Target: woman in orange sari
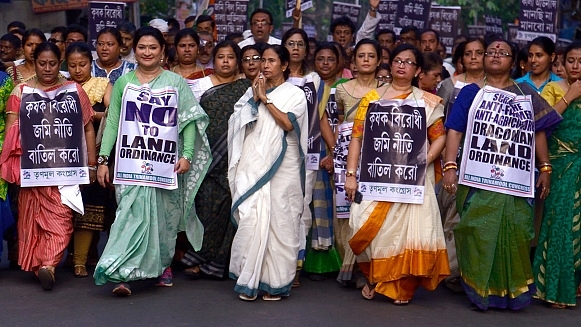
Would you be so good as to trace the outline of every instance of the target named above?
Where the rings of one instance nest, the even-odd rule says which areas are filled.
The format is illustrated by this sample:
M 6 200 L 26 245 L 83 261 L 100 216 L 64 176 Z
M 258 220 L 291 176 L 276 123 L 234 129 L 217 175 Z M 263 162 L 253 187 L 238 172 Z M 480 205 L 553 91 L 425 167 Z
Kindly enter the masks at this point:
M 403 44 L 394 49 L 391 60 L 393 82 L 368 93 L 362 99 L 356 114 L 347 161 L 347 177 L 345 185 L 346 194 L 354 202 L 357 188 L 356 173 L 363 142 L 364 123 L 370 103 L 379 100 L 404 99 L 416 102 L 418 109 L 425 109 L 428 142 L 426 160 L 424 199 L 422 204 L 415 204 L 364 200 L 359 204 L 353 203 L 351 207 L 350 225 L 354 235 L 348 243 L 357 257 L 358 264 L 368 281 L 362 292 L 363 298 L 372 299 L 377 292 L 393 299 L 395 305 L 405 305 L 409 303 L 417 287 L 422 286 L 429 290 L 434 290 L 442 279 L 449 275 L 448 260 L 438 207 L 434 190 L 435 178 L 434 162 L 444 148 L 445 140 L 445 132 L 442 119 L 443 113 L 441 98 L 412 86 L 412 80 L 420 74 L 423 61 L 422 54 L 414 46 Z M 425 107 L 418 103 L 424 101 Z

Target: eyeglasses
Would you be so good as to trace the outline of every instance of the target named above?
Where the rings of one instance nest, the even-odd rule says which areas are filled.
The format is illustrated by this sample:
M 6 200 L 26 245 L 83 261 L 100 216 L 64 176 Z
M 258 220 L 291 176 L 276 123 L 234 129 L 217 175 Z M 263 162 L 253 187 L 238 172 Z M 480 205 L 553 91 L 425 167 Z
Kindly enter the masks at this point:
M 208 41 L 203 39 L 200 39 L 200 46 L 203 47 L 210 47 L 214 46 L 214 43 L 212 41 Z
M 302 41 L 288 41 L 286 44 L 287 47 L 292 48 L 296 48 L 294 47 L 301 48 L 305 48 L 306 44 Z
M 65 42 L 63 40 L 59 40 L 55 38 L 49 38 L 48 41 L 55 44 L 60 42 L 63 43 Z
M 255 55 L 251 56 L 246 56 L 242 58 L 242 61 L 246 63 L 251 62 L 249 61 L 256 62 L 257 62 L 261 60 L 261 57 L 258 55 Z
M 267 26 L 271 24 L 271 23 L 264 20 L 262 21 L 255 21 L 251 22 L 251 25 L 254 26 Z
M 497 51 L 488 51 L 483 54 L 488 57 L 497 57 L 495 56 L 502 57 L 511 57 L 513 56 L 509 53 L 505 51 L 495 52 Z
M 394 59 L 393 62 L 394 65 L 401 66 L 403 65 L 405 67 L 411 66 L 415 66 L 418 64 L 410 60 L 406 60 Z
M 379 76 L 376 76 L 377 79 L 384 82 L 391 82 L 392 80 L 392 76 L 390 75 L 381 76 L 383 75 L 377 75 Z

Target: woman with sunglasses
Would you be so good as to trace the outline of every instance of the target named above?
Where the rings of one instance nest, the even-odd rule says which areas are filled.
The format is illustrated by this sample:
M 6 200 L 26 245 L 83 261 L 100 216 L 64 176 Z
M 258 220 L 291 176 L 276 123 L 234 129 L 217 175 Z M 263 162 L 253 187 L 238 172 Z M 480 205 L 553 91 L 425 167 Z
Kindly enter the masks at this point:
M 367 279 L 367 283 L 361 293 L 365 299 L 372 300 L 376 292 L 393 299 L 394 305 L 407 305 L 412 298 L 417 288 L 421 286 L 428 290 L 434 290 L 442 279 L 449 274 L 448 260 L 438 207 L 434 190 L 436 179 L 434 164 L 445 144 L 445 132 L 442 119 L 443 109 L 441 98 L 413 86 L 411 81 L 420 74 L 423 63 L 423 56 L 417 48 L 409 44 L 402 44 L 393 49 L 391 62 L 393 82 L 368 92 L 362 99 L 355 116 L 347 160 L 347 170 L 345 186 L 346 195 L 354 202 L 356 198 L 356 192 L 363 189 L 358 187 L 357 172 L 361 153 L 374 150 L 372 141 L 370 148 L 366 148 L 364 125 L 368 115 L 368 110 L 377 100 L 406 100 L 417 111 L 423 111 L 427 133 L 427 140 L 421 140 L 425 152 L 419 156 L 425 158 L 424 198 L 421 204 L 369 200 L 363 197 L 362 201 L 352 203 L 349 223 L 353 230 L 353 236 L 349 242 L 351 248 L 357 256 L 357 263 Z M 359 167 L 362 171 L 368 171 L 368 167 Z
M 520 309 L 531 303 L 535 288 L 529 253 L 530 243 L 534 235 L 533 224 L 533 207 L 526 197 L 500 190 L 502 183 L 492 189 L 480 184 L 469 184 L 470 176 L 463 173 L 475 165 L 476 154 L 480 154 L 481 158 L 500 155 L 504 151 L 510 155 L 511 149 L 504 150 L 485 146 L 496 142 L 501 132 L 508 132 L 525 134 L 524 129 L 531 132 L 528 141 L 511 142 L 513 150 L 516 143 L 528 146 L 528 154 L 518 158 L 522 164 L 519 169 L 506 165 L 482 161 L 492 169 L 487 178 L 497 181 L 504 181 L 519 173 L 531 192 L 536 188 L 542 200 L 549 194 L 551 166 L 547 149 L 547 135 L 551 133 L 561 119 L 558 113 L 527 83 L 517 83 L 509 77 L 516 53 L 513 45 L 504 40 L 496 40 L 486 47 L 484 62 L 486 77 L 483 81 L 463 87 L 446 122 L 448 133 L 445 156 L 443 189 L 451 194 L 455 194 L 460 220 L 454 231 L 458 261 L 461 274 L 463 288 L 476 310 L 486 310 L 490 307 Z M 506 105 L 492 117 L 474 115 L 480 111 L 471 109 L 474 101 L 482 101 L 484 95 L 494 93 L 498 100 L 502 96 Z M 485 140 L 480 148 L 481 139 L 477 132 L 470 137 L 472 143 L 465 142 L 462 152 L 462 163 L 467 162 L 464 168 L 456 162 L 461 141 L 482 124 L 494 125 L 494 132 L 485 132 Z M 521 124 L 499 124 L 506 117 L 512 118 L 521 111 Z M 534 184 L 534 167 L 527 166 L 527 162 L 536 162 L 541 173 Z M 528 96 L 517 104 L 508 101 L 515 96 Z M 465 181 L 458 186 L 457 170 Z M 478 102 L 473 105 L 482 108 Z

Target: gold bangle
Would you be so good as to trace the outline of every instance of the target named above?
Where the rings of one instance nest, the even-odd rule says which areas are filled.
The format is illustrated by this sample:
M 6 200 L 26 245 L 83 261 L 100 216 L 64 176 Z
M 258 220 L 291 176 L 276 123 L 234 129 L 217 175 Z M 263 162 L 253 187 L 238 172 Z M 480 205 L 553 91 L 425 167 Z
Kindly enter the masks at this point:
M 448 166 L 443 168 L 443 172 L 445 172 L 452 169 L 456 170 L 458 169 L 457 166 Z
M 567 105 L 565 106 L 569 106 L 569 103 L 566 99 L 564 95 L 562 98 L 563 102 Z
M 552 173 L 552 167 L 547 166 L 543 166 L 545 167 L 541 167 L 540 170 L 539 168 L 540 172 L 546 172 L 550 174 Z
M 347 177 L 355 176 L 355 171 L 353 170 L 348 170 L 346 174 L 346 178 Z

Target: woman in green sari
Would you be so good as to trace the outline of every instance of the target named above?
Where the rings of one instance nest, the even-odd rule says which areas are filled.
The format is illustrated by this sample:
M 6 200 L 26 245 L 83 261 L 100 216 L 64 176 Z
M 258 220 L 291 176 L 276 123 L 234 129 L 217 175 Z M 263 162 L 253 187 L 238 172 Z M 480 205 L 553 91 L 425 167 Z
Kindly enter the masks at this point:
M 510 78 L 510 70 L 514 64 L 515 48 L 505 40 L 497 40 L 488 45 L 485 54 L 484 66 L 487 77 L 484 81 L 466 86 L 460 91 L 445 125 L 448 130 L 448 137 L 446 143 L 443 188 L 451 194 L 456 194 L 457 209 L 461 219 L 454 231 L 457 253 L 463 288 L 475 309 L 486 310 L 490 307 L 520 309 L 530 304 L 535 291 L 535 287 L 529 254 L 530 243 L 534 235 L 532 203 L 523 195 L 507 194 L 497 190 L 493 191 L 482 186 L 468 183 L 464 171 L 474 165 L 474 161 L 468 161 L 474 149 L 463 146 L 462 155 L 467 164 L 457 166 L 456 159 L 461 142 L 479 123 L 471 117 L 476 109 L 471 108 L 473 101 L 481 101 L 480 88 L 487 87 L 501 93 L 506 91 L 516 95 L 530 96 L 530 101 L 522 101 L 522 105 L 532 106 L 530 122 L 534 127 L 534 149 L 530 150 L 535 155 L 541 172 L 536 183 L 529 182 L 529 187 L 537 189 L 542 200 L 549 194 L 550 168 L 546 137 L 552 132 L 561 119 L 557 112 L 526 83 L 517 83 Z M 489 179 L 496 178 L 496 172 L 511 174 L 518 173 L 508 165 L 500 164 L 493 166 L 495 174 Z M 498 128 L 484 131 L 486 138 L 497 139 Z M 458 168 L 463 179 L 462 184 L 458 186 Z M 528 180 L 532 178 L 533 170 L 521 169 L 528 172 Z M 514 105 L 505 107 L 514 115 Z M 488 124 L 494 125 L 496 118 L 490 117 Z M 483 147 L 484 151 L 494 154 L 494 150 L 487 150 Z M 535 162 L 531 156 L 530 162 Z
M 104 132 L 98 162 L 98 181 L 105 188 L 109 183 L 109 155 L 116 143 L 114 183 L 118 206 L 107 244 L 94 272 L 95 284 L 102 285 L 109 281 L 117 284 L 112 292 L 119 296 L 130 296 L 131 291 L 127 282 L 158 277 L 156 286 L 169 287 L 173 285 L 173 275 L 170 265 L 175 252 L 177 231 L 185 231 L 189 241 L 197 251 L 201 248 L 204 228 L 192 207 L 199 187 L 206 174 L 211 161 L 211 153 L 205 132 L 209 119 L 183 78 L 162 68 L 160 62 L 166 43 L 160 31 L 148 25 L 136 31 L 134 42 L 134 49 L 138 67 L 135 71 L 125 74 L 115 83 L 108 110 L 107 125 Z
M 581 288 L 579 284 L 581 280 L 581 203 L 579 199 L 581 187 L 581 157 L 578 152 L 581 142 L 581 85 L 581 43 L 573 43 L 564 52 L 564 62 L 567 79 L 548 83 L 540 95 L 563 116 L 563 121 L 548 140 L 549 153 L 554 172 L 551 181 L 551 191 L 545 203 L 538 245 L 533 262 L 533 271 L 537 288 L 536 298 L 544 300 L 554 308 L 563 308 L 576 306 L 576 297 L 581 296 Z

